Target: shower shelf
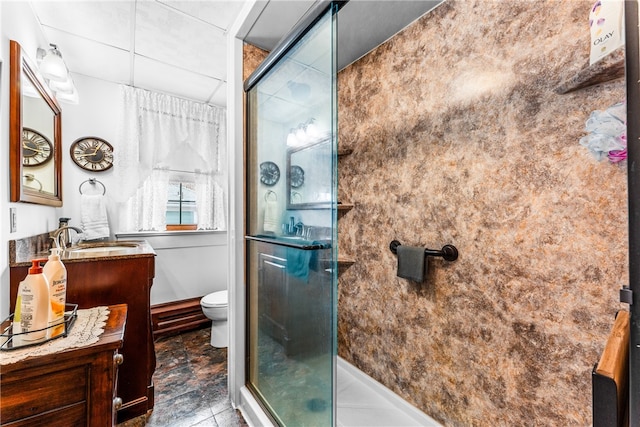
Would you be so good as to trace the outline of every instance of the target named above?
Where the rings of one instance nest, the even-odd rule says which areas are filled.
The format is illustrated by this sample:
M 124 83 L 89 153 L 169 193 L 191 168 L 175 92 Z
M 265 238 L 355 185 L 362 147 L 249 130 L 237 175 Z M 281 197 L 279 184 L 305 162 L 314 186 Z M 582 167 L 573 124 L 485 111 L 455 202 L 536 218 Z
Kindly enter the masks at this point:
M 349 256 L 339 255 L 337 261 L 338 267 L 341 268 L 345 268 L 350 266 L 354 264 L 355 260 Z M 328 267 L 330 267 L 332 263 L 332 259 L 324 259 L 319 261 L 324 265 Z
M 610 54 L 599 61 L 580 70 L 572 77 L 563 81 L 556 87 L 555 92 L 559 94 L 565 94 L 594 85 L 600 84 L 617 79 L 625 77 L 625 56 L 624 45 L 614 51 Z
M 349 211 L 354 208 L 354 204 L 352 203 L 339 203 L 338 206 L 338 211 L 345 211 L 343 212 Z
M 354 259 L 347 256 L 338 256 L 337 264 L 338 268 L 338 275 L 342 274 L 345 270 L 352 266 L 355 262 Z M 355 205 L 352 203 L 348 203 L 340 202 L 337 207 L 338 211 L 338 218 L 343 217 L 341 216 L 353 209 Z M 338 150 L 338 157 L 343 157 L 352 154 L 353 150 L 350 148 L 342 148 Z
M 355 260 L 351 258 L 343 256 L 338 256 L 337 265 L 338 275 L 342 274 L 345 270 L 352 266 L 355 262 Z M 323 263 L 325 266 L 327 272 L 331 272 L 331 268 L 332 260 L 324 260 Z
M 351 258 L 339 256 L 337 261 L 339 269 L 345 269 L 349 267 L 355 263 L 355 260 Z

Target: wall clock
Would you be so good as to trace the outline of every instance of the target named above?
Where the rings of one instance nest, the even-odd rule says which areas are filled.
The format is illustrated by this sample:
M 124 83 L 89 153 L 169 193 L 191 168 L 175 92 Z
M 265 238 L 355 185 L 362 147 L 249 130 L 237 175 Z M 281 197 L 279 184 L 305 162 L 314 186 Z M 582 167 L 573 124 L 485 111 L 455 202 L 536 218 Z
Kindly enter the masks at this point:
M 276 184 L 280 177 L 280 171 L 278 166 L 274 163 L 270 161 L 260 163 L 260 181 L 264 184 L 268 186 L 272 186 Z
M 32 167 L 44 164 L 52 158 L 53 148 L 52 143 L 44 136 L 38 132 L 32 129 L 24 127 L 22 135 L 22 158 L 23 166 Z
M 300 167 L 296 165 L 292 166 L 291 165 L 290 178 L 291 187 L 296 188 L 298 188 L 304 184 L 304 170 Z
M 106 141 L 100 138 L 94 137 L 83 137 L 72 143 L 70 150 L 70 154 L 73 161 L 81 168 L 89 171 L 96 172 L 104 171 L 110 169 L 113 165 L 113 147 Z

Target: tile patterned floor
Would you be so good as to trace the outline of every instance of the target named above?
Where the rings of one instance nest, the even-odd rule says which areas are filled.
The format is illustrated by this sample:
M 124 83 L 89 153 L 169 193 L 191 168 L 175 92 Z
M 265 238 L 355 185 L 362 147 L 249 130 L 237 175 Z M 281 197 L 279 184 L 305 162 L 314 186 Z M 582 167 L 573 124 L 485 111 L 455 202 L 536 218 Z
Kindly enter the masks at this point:
M 228 398 L 227 387 L 227 349 L 217 349 L 210 346 L 210 327 L 176 335 L 158 338 L 155 342 L 157 364 L 154 376 L 155 392 L 155 409 L 149 414 L 118 424 L 118 427 L 140 427 L 144 426 L 155 427 L 163 426 L 180 427 L 248 427 L 238 410 L 234 410 Z

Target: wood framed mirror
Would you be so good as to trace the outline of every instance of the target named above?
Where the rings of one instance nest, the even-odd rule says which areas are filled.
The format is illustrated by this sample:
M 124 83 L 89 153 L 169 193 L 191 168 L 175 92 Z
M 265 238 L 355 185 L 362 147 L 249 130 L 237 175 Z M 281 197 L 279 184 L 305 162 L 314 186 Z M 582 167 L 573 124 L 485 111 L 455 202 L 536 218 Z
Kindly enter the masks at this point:
M 23 51 L 19 43 L 11 39 L 10 47 L 10 202 L 25 202 L 58 207 L 62 206 L 61 108 L 32 61 Z

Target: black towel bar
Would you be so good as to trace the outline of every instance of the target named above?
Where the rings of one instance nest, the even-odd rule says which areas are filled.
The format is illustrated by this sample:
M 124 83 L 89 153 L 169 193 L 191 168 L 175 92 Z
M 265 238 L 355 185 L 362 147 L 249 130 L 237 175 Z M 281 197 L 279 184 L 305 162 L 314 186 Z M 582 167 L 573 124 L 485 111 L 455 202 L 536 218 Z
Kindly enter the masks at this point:
M 425 256 L 432 256 L 441 257 L 448 261 L 455 261 L 458 257 L 458 251 L 456 247 L 452 245 L 444 245 L 441 250 L 425 249 Z M 400 241 L 394 240 L 390 243 L 389 247 L 392 253 L 397 254 L 397 247 L 401 245 Z

